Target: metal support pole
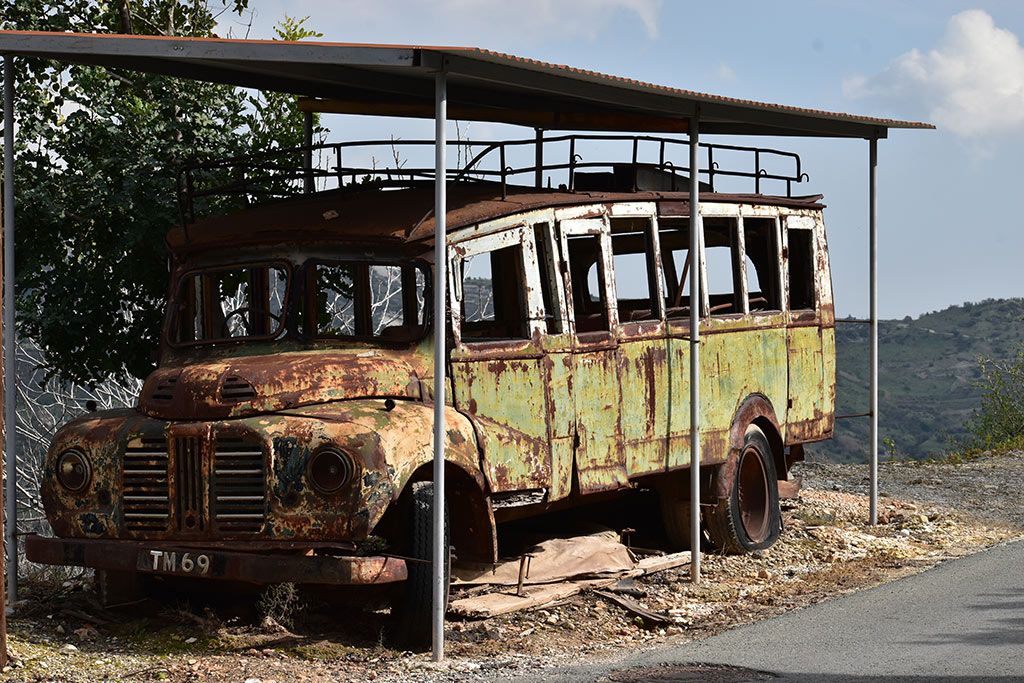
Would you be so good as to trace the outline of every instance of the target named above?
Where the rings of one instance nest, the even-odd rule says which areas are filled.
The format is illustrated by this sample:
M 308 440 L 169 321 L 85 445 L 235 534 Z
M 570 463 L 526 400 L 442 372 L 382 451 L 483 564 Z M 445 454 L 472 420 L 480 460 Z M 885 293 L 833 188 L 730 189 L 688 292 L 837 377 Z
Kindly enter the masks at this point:
M 4 168 L 2 200 L 0 204 L 0 210 L 4 218 L 4 227 L 7 223 L 7 218 L 10 214 L 13 233 L 13 211 L 14 207 L 13 196 L 13 137 L 14 119 L 13 96 L 13 57 L 7 56 L 4 63 L 5 69 L 3 108 L 5 126 L 4 137 Z M 0 590 L 0 667 L 6 667 L 8 663 L 7 652 L 6 595 L 4 590 Z M 0 582 L 5 575 L 4 553 L 0 552 Z M 0 514 L 0 537 L 6 538 L 3 516 Z M 4 403 L 0 408 L 0 430 L 5 423 L 4 414 Z M 10 375 L 4 373 L 2 365 L 0 365 L 0 384 Z M 4 229 L 0 241 L 0 252 L 6 241 L 6 229 Z M 0 509 L 4 508 L 5 495 L 0 487 Z M 7 334 L 5 330 L 0 335 L 0 345 L 6 342 Z M 14 525 L 14 519 L 9 523 Z M 11 470 L 5 468 L 9 474 Z
M 699 253 L 702 226 L 700 218 L 699 193 L 699 136 L 698 115 L 690 120 L 689 142 L 690 160 L 689 164 L 690 184 L 690 244 L 688 257 L 690 264 L 690 465 L 691 535 L 691 582 L 700 583 L 700 452 L 700 418 L 699 403 L 700 389 L 699 332 L 700 310 L 700 262 Z
M 4 164 L 3 287 L 3 361 L 4 419 L 5 433 L 4 446 L 6 479 L 5 498 L 6 521 L 5 528 L 7 583 L 7 595 L 8 603 L 16 602 L 18 594 L 18 576 L 16 486 L 17 467 L 16 452 L 16 438 L 17 420 L 15 408 L 16 376 L 15 362 L 16 336 L 14 308 L 14 275 L 15 271 L 14 232 L 15 227 L 14 176 L 14 57 L 6 54 L 4 74 Z
M 312 171 L 313 161 L 313 153 L 312 149 L 313 139 L 313 111 L 306 111 L 304 114 L 304 145 L 306 148 L 304 155 L 305 178 L 304 179 L 304 193 L 309 194 L 314 193 L 314 180 Z
M 434 319 L 434 488 L 434 527 L 432 560 L 433 576 L 433 660 L 440 663 L 444 656 L 444 624 L 447 588 L 444 569 L 449 551 L 444 535 L 445 468 L 445 389 L 446 355 L 445 351 L 446 333 L 446 279 L 447 251 L 446 222 L 446 130 L 447 108 L 446 77 L 443 72 L 437 75 L 435 83 L 435 210 Z
M 539 127 L 535 129 L 535 187 L 542 190 L 543 178 L 543 129 Z
M 877 160 L 877 138 L 870 139 L 869 170 L 869 249 L 870 271 L 870 447 L 870 483 L 869 506 L 869 524 L 877 525 L 878 471 L 878 323 L 877 300 Z

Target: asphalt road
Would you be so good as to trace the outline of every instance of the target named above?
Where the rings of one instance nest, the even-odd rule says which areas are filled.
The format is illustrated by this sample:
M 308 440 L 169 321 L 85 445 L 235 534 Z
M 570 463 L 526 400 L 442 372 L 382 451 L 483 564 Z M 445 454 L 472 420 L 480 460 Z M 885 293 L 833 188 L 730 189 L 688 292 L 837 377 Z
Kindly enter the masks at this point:
M 897 683 L 1024 682 L 1024 541 L 1007 544 L 932 568 L 919 574 L 733 630 L 708 639 L 634 654 L 617 661 L 548 671 L 524 680 L 578 682 L 603 680 L 656 681 L 720 681 L 724 683 L 766 679 L 783 683 Z M 697 663 L 726 665 L 753 670 L 748 675 L 730 671 L 706 670 L 702 676 L 687 666 Z M 647 676 L 626 669 L 671 666 Z M 773 675 L 756 676 L 755 671 Z

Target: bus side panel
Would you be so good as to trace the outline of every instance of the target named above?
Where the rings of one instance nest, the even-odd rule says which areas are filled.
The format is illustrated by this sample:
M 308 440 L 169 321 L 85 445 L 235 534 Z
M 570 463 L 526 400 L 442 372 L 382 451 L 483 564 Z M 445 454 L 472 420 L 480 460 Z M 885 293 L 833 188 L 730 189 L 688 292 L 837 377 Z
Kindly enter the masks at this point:
M 793 327 L 789 329 L 789 389 L 789 406 L 784 437 L 787 444 L 805 442 L 822 438 L 825 419 L 825 385 L 823 378 L 822 329 L 816 326 Z
M 836 356 L 835 333 L 834 327 L 821 328 L 822 348 L 822 361 L 823 371 L 822 386 L 823 396 L 821 430 L 820 435 L 824 438 L 831 438 L 834 429 L 836 393 Z
M 689 406 L 690 386 L 690 339 L 672 335 L 668 340 L 668 401 L 669 405 L 668 416 L 668 443 L 666 457 L 666 469 L 673 469 L 689 465 L 690 461 L 689 435 L 690 431 L 690 410 Z M 681 325 L 673 322 L 674 332 L 679 335 Z
M 710 453 L 702 454 L 702 460 L 709 459 L 720 460 L 728 454 L 728 433 L 740 404 L 745 398 L 753 394 L 762 394 L 769 400 L 777 412 L 776 417 L 780 424 L 786 421 L 785 402 L 787 384 L 786 361 L 786 329 L 765 321 L 765 327 L 744 330 L 713 332 L 707 335 L 702 346 L 701 407 L 701 432 L 723 433 L 726 451 L 720 454 Z
M 629 485 L 621 439 L 620 416 L 621 396 L 615 359 L 616 349 L 606 349 L 581 351 L 574 354 L 575 363 L 573 387 L 576 403 L 577 427 L 580 439 L 575 458 L 581 494 L 624 488 Z
M 663 338 L 624 340 L 618 346 L 618 375 L 622 397 L 621 406 L 621 418 L 623 445 L 626 456 L 626 467 L 630 477 L 662 471 L 666 468 L 666 436 L 668 429 L 669 404 L 669 375 L 665 349 L 667 341 Z
M 540 360 L 531 358 L 492 360 L 483 359 L 467 360 L 453 358 L 451 363 L 455 406 L 475 419 L 481 443 L 483 469 L 492 492 L 547 488 L 551 485 L 551 466 L 544 373 Z

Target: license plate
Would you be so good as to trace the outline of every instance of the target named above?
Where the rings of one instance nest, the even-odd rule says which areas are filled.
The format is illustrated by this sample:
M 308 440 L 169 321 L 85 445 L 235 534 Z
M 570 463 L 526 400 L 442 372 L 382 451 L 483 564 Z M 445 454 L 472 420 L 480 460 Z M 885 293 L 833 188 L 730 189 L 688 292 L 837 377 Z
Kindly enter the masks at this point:
M 138 555 L 137 568 L 141 571 L 161 573 L 181 574 L 195 576 L 206 576 L 210 574 L 212 565 L 213 555 L 209 553 L 202 553 L 160 550 L 141 550 Z

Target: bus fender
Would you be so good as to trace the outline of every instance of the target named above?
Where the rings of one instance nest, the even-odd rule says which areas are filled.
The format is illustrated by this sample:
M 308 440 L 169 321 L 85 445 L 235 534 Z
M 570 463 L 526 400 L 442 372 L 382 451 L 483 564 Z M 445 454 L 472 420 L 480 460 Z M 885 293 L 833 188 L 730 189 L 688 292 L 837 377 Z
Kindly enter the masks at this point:
M 712 495 L 717 500 L 729 497 L 740 453 L 743 447 L 746 430 L 749 425 L 754 424 L 761 428 L 768 440 L 778 475 L 783 477 L 787 471 L 784 454 L 784 449 L 781 432 L 773 405 L 767 397 L 758 392 L 747 396 L 740 404 L 734 416 L 729 433 L 729 451 L 725 462 L 718 469 L 712 484 Z

